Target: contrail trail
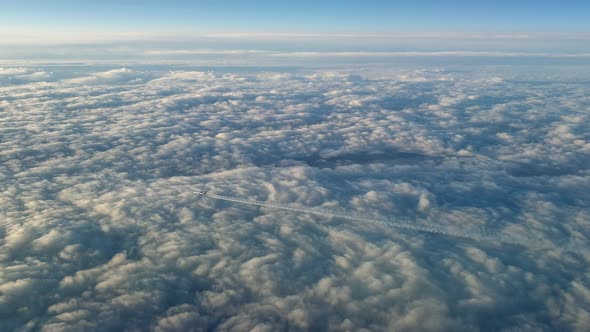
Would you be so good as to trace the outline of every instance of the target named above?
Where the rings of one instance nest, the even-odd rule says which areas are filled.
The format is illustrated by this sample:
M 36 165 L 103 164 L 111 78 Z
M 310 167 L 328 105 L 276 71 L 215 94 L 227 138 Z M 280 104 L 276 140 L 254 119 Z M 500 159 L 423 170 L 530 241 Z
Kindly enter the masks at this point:
M 370 223 L 376 224 L 387 227 L 394 227 L 402 229 L 439 234 L 447 236 L 464 238 L 481 241 L 497 242 L 522 246 L 534 249 L 550 249 L 548 248 L 541 248 L 534 244 L 530 243 L 524 243 L 515 239 L 510 239 L 489 230 L 481 229 L 477 232 L 472 232 L 446 229 L 431 225 L 413 223 L 408 218 L 387 219 L 380 219 L 368 218 L 352 214 L 341 214 L 318 209 L 295 207 L 282 204 L 243 199 L 236 197 L 207 193 L 206 191 L 196 192 L 197 193 L 209 198 L 250 205 L 303 213 L 332 217 L 359 222 Z

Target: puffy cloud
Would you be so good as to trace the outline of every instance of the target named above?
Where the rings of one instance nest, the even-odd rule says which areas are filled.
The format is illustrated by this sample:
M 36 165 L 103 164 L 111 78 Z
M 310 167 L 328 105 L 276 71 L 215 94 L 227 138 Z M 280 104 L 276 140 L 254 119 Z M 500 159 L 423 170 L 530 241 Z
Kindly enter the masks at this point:
M 53 73 L 38 69 L 32 68 L 15 67 L 11 68 L 6 68 L 0 67 L 0 86 L 11 85 L 24 84 L 32 82 L 47 81 L 52 80 Z
M 326 330 L 585 330 L 590 310 L 587 240 L 590 233 L 590 176 L 589 95 L 580 73 L 564 77 L 532 71 L 514 72 L 499 68 L 486 71 L 427 69 L 393 69 L 289 71 L 281 70 L 216 70 L 204 72 L 169 66 L 140 66 L 127 68 L 83 68 L 54 71 L 42 68 L 2 68 L 0 78 L 52 72 L 50 80 L 1 81 L 0 144 L 0 330 L 31 329 L 50 331 L 85 330 L 227 331 Z M 212 193 L 326 212 L 320 215 L 229 202 L 193 193 L 204 188 Z M 467 238 L 433 234 L 389 227 L 387 221 L 441 229 Z M 357 221 L 330 217 L 330 213 L 356 216 Z M 380 219 L 384 223 L 368 223 L 362 219 Z M 477 237 L 488 234 L 488 242 Z
M 121 68 L 117 69 L 114 69 L 102 72 L 93 73 L 92 75 L 73 78 L 66 80 L 64 82 L 75 84 L 99 84 L 116 83 L 128 80 L 134 82 L 141 82 L 142 80 L 140 76 L 132 70 L 127 68 Z
M 6 76 L 21 75 L 26 74 L 30 72 L 30 69 L 26 68 L 1 68 L 0 66 L 0 76 Z

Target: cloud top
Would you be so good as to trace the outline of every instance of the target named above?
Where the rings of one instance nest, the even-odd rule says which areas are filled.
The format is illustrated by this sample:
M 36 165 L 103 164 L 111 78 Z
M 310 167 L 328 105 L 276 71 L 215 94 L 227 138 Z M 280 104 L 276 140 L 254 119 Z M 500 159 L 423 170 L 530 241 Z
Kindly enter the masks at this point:
M 0 191 L 0 330 L 148 330 L 163 331 L 208 330 L 231 331 L 254 330 L 388 330 L 411 331 L 584 330 L 588 323 L 590 285 L 587 270 L 590 194 L 590 155 L 588 79 L 584 68 L 488 67 L 419 68 L 373 67 L 357 69 L 203 68 L 160 65 L 126 66 L 38 66 L 0 68 Z M 302 213 L 207 198 L 193 193 L 204 188 L 210 193 L 329 213 Z M 452 236 L 461 233 L 480 234 L 486 233 L 518 243 L 535 243 L 538 247 Z M 448 236 L 414 230 L 434 226 L 448 231 Z M 335 214 L 383 221 L 378 223 L 338 218 Z M 394 228 L 386 222 L 402 219 L 409 227 Z

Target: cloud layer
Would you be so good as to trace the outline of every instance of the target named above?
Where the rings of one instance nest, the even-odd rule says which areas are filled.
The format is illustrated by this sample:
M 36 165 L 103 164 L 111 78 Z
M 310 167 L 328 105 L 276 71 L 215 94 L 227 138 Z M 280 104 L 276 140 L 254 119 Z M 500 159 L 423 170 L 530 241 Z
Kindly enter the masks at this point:
M 587 75 L 581 71 L 491 68 L 477 72 L 469 68 L 312 71 L 218 69 L 214 72 L 162 66 L 100 67 L 1 67 L 0 71 L 0 330 L 78 331 L 83 330 L 229 331 L 368 330 L 426 331 L 583 330 L 590 325 L 590 285 L 588 239 L 590 232 L 590 133 L 590 101 Z M 199 196 L 193 192 L 206 187 L 211 193 L 384 220 L 401 218 L 418 227 L 434 226 L 453 232 L 489 233 L 522 245 L 466 239 L 393 228 L 386 225 L 238 204 Z

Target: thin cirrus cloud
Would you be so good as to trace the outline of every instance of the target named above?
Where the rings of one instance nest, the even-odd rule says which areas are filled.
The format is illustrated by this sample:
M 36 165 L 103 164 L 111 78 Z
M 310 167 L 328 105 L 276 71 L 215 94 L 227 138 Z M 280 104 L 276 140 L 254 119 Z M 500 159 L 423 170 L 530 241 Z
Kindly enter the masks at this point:
M 17 32 L 7 29 L 0 33 L 0 57 L 5 63 L 62 61 L 96 61 L 137 62 L 154 60 L 163 61 L 197 61 L 205 58 L 209 61 L 227 58 L 231 61 L 239 60 L 243 63 L 262 62 L 272 62 L 273 58 L 334 57 L 358 57 L 362 58 L 391 57 L 504 57 L 587 58 L 590 53 L 590 37 L 583 33 L 393 33 L 239 33 L 190 33 L 156 32 L 152 33 L 112 32 L 98 32 L 42 31 Z
M 123 30 L 78 28 L 77 30 L 48 28 L 40 29 L 6 27 L 0 33 L 0 45 L 9 44 L 21 45 L 86 44 L 121 43 L 125 42 L 144 43 L 156 42 L 165 44 L 174 42 L 189 43 L 224 44 L 229 45 L 243 43 L 281 43 L 295 47 L 301 47 L 300 43 L 309 43 L 313 46 L 329 45 L 352 48 L 359 47 L 415 47 L 446 48 L 463 47 L 465 51 L 488 46 L 518 49 L 538 48 L 544 43 L 546 47 L 558 45 L 567 46 L 573 50 L 582 49 L 581 43 L 587 42 L 590 37 L 586 31 L 558 32 L 517 31 L 511 32 L 468 32 L 448 30 L 439 31 L 403 32 L 304 32 L 295 30 L 279 32 L 235 31 L 213 31 L 194 29 L 173 30 L 167 29 L 148 31 L 140 29 Z
M 0 71 L 0 124 L 3 145 L 0 151 L 0 217 L 2 221 L 0 249 L 0 330 L 35 329 L 47 331 L 81 329 L 181 331 L 193 328 L 208 330 L 392 330 L 453 331 L 529 329 L 536 330 L 583 330 L 587 326 L 589 295 L 587 264 L 590 142 L 587 129 L 589 100 L 584 70 L 500 66 L 492 70 L 389 67 L 358 71 L 347 69 L 284 70 L 274 67 L 237 72 L 232 68 L 204 71 L 188 68 L 143 65 L 127 67 L 59 66 L 4 67 Z M 389 227 L 385 225 L 234 203 L 195 195 L 202 187 L 214 194 L 384 220 L 394 217 L 404 218 L 413 229 L 434 225 L 447 231 L 445 236 Z M 483 229 L 525 244 L 533 239 L 539 247 L 453 237 L 453 232 L 477 234 Z
M 204 49 L 172 49 L 170 50 L 152 50 L 144 51 L 143 54 L 149 56 L 172 55 L 239 55 L 257 55 L 277 57 L 451 57 L 455 56 L 464 57 L 547 57 L 566 58 L 570 57 L 579 58 L 583 58 L 590 57 L 590 53 L 549 53 L 527 52 L 506 52 L 450 51 L 414 52 L 410 51 L 404 52 L 369 52 L 365 51 L 351 52 L 282 52 L 258 50 L 226 50 Z

